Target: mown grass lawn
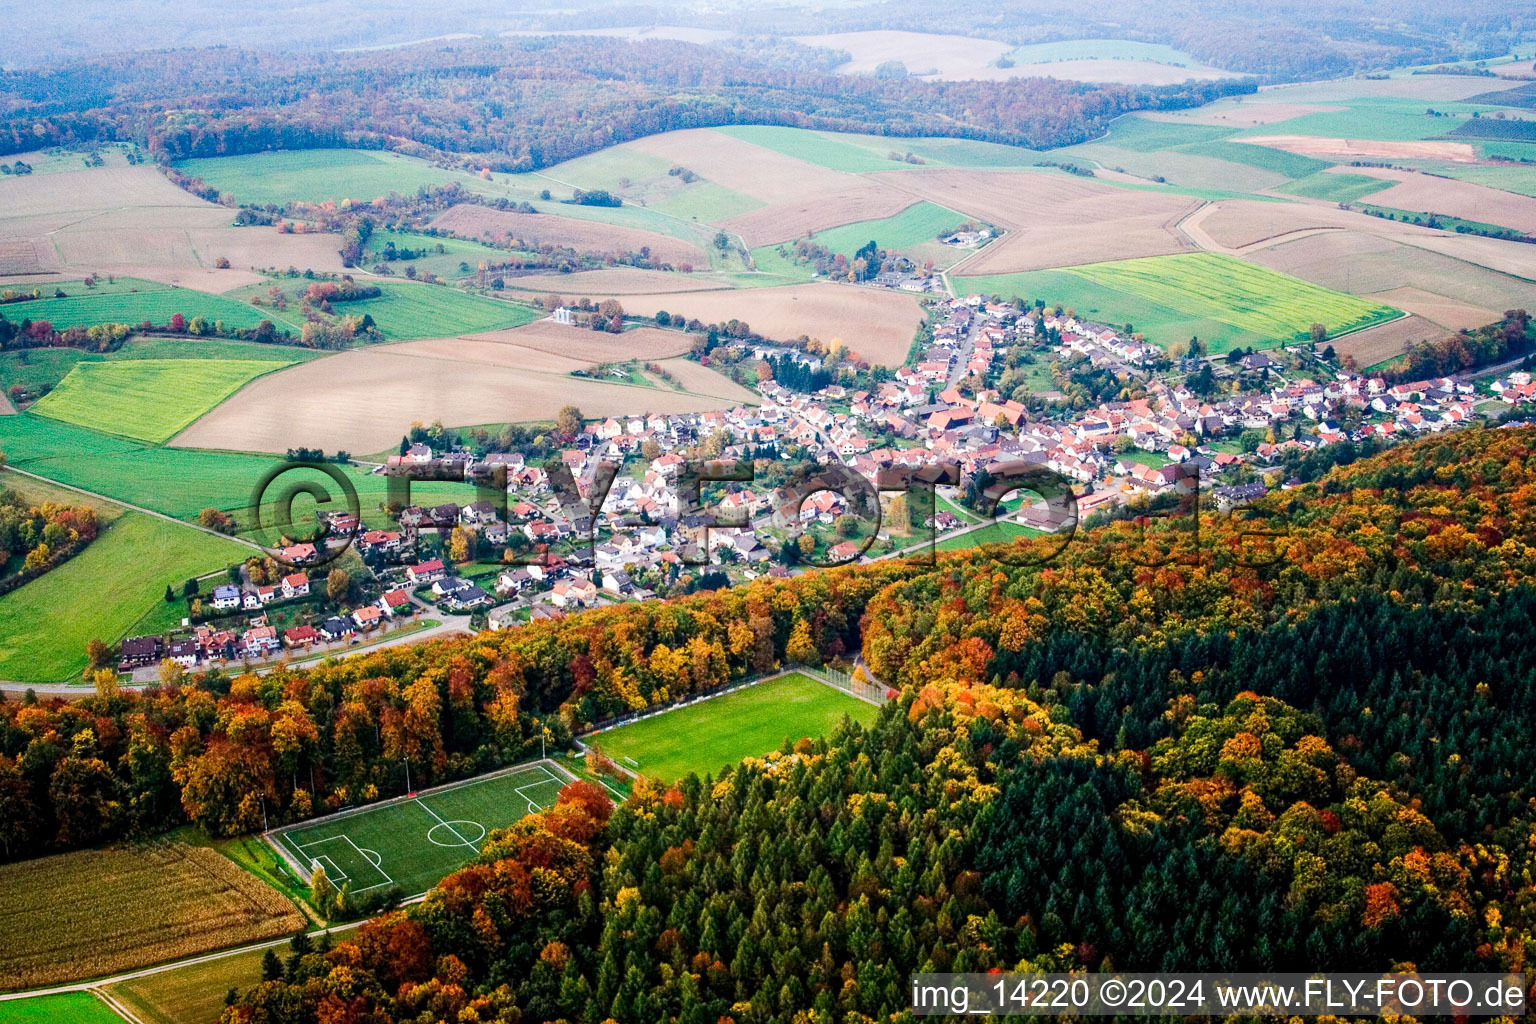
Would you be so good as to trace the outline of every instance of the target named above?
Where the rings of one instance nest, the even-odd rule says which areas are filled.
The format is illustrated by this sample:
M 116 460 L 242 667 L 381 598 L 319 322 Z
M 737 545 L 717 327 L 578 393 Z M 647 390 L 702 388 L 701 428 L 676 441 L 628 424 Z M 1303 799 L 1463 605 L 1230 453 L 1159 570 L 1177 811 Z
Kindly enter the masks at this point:
M 792 673 L 726 695 L 679 708 L 593 735 L 587 742 L 601 748 L 604 754 L 630 769 L 671 782 L 690 773 L 719 775 L 721 767 L 777 750 L 786 739 L 829 736 L 845 715 L 868 726 L 878 714 L 878 708 L 800 673 Z
M 484 776 L 454 786 L 420 793 L 413 798 L 371 806 L 337 818 L 293 826 L 270 837 L 291 857 L 312 873 L 312 864 L 323 866 L 333 883 L 349 882 L 355 894 L 398 885 L 407 896 L 423 893 L 475 856 L 491 831 L 507 827 L 528 814 L 553 806 L 560 791 L 570 780 L 546 764 L 535 762 L 504 773 Z
M 183 580 L 243 559 L 252 549 L 141 513 L 127 512 L 117 519 L 78 555 L 41 577 L 0 598 L 0 679 L 24 682 L 55 682 L 76 678 L 86 664 L 85 649 L 89 639 L 117 642 L 153 601 L 162 599 L 166 584 L 179 588 Z
M 257 376 L 291 365 L 291 361 L 151 359 L 78 363 L 56 388 L 33 406 L 33 413 L 86 427 L 150 442 L 165 442 Z

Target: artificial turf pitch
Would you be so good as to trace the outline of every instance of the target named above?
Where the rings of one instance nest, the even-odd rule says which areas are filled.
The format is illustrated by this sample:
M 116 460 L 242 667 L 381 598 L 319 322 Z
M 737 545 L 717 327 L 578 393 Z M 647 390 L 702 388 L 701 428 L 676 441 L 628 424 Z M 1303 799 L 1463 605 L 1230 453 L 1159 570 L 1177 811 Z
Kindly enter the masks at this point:
M 546 762 L 538 762 L 316 822 L 280 829 L 267 838 L 309 877 L 316 866 L 324 867 L 328 879 L 337 886 L 349 881 L 353 895 L 397 885 L 408 896 L 425 892 L 447 875 L 475 858 L 488 833 L 553 805 L 561 788 L 573 780 Z

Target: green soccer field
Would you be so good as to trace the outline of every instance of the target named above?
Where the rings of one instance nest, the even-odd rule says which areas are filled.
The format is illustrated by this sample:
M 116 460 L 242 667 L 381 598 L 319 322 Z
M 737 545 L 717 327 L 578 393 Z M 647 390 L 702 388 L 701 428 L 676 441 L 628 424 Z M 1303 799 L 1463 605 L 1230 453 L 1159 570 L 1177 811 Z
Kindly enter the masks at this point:
M 369 807 L 330 820 L 279 830 L 268 839 L 301 867 L 306 878 L 320 865 L 335 885 L 350 882 L 353 895 L 398 885 L 407 896 L 425 892 L 447 875 L 474 859 L 488 833 L 553 805 L 561 788 L 572 780 L 543 761 L 382 805 Z
M 800 673 L 791 673 L 726 695 L 694 703 L 590 736 L 586 741 L 628 769 L 670 782 L 691 773 L 719 775 L 721 767 L 777 750 L 785 740 L 830 735 L 845 715 L 867 726 L 879 715 L 877 707 Z

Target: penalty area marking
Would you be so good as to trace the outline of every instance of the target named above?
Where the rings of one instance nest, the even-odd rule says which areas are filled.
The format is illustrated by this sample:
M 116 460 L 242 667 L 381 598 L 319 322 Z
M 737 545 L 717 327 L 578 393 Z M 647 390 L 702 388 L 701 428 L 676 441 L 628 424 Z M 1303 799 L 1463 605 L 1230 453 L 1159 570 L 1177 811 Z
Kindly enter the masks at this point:
M 385 881 L 354 889 L 353 893 L 360 893 L 395 884 L 394 879 L 381 867 L 382 859 L 376 851 L 361 849 L 345 833 L 305 844 L 293 843 L 303 856 L 309 856 L 307 852 L 311 848 L 338 841 L 346 842 L 361 860 L 369 864 Z M 312 865 L 319 866 L 322 860 L 331 865 L 326 875 L 338 884 L 352 881 L 351 876 L 340 869 L 332 857 L 324 853 L 309 858 Z M 334 877 L 331 873 L 332 869 L 337 873 Z

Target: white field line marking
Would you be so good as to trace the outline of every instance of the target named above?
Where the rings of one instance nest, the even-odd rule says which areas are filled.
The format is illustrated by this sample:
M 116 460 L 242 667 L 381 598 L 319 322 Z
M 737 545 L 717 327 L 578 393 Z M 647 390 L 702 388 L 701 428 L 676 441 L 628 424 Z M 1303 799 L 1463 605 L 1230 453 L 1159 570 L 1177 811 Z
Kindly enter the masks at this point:
M 350 880 L 350 876 L 340 869 L 338 865 L 327 855 L 322 854 L 312 858 L 311 862 L 314 868 L 326 867 L 320 862 L 324 861 L 328 865 L 327 878 L 332 879 L 337 886 Z
M 418 799 L 415 802 L 425 810 L 450 832 L 458 838 L 461 844 L 477 851 L 479 848 L 470 843 L 445 820 L 438 815 Z
M 355 892 L 365 892 L 377 888 L 395 884 L 391 876 L 378 865 L 374 864 L 358 846 L 344 833 L 340 838 L 344 839 L 364 862 L 371 864 L 378 873 L 384 877 L 385 881 L 360 889 L 355 890 Z
M 516 789 L 515 793 L 520 796 L 526 801 L 530 813 L 537 813 L 544 808 L 536 804 L 531 797 L 526 795 L 525 790 L 544 785 L 551 781 L 559 781 L 552 779 L 545 779 Z

